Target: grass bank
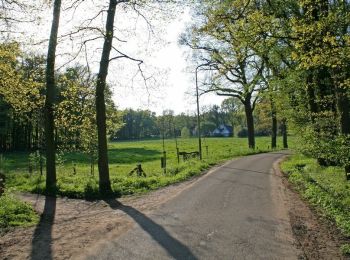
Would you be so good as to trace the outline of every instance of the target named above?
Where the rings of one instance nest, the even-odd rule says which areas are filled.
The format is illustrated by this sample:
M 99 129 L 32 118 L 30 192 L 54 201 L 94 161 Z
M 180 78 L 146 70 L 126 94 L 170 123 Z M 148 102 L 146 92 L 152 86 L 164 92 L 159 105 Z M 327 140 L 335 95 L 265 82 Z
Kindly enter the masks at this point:
M 307 199 L 310 203 L 318 209 L 321 214 L 335 222 L 337 226 L 346 237 L 350 238 L 350 182 L 346 181 L 343 168 L 339 167 L 323 167 L 319 166 L 316 160 L 299 154 L 295 154 L 282 163 L 281 167 L 284 173 L 286 173 L 290 182 L 294 184 L 297 190 L 299 191 L 303 198 Z M 342 245 L 342 250 L 344 254 L 350 254 L 350 244 Z
M 176 153 L 176 145 L 175 140 L 171 139 L 165 140 L 165 146 L 167 161 L 167 169 L 165 174 L 161 166 L 160 158 L 163 154 L 163 145 L 161 140 L 136 141 L 128 142 L 115 142 L 109 143 L 109 152 L 110 172 L 112 187 L 115 196 L 119 196 L 150 191 L 171 184 L 182 181 L 199 174 L 212 166 L 225 160 L 240 156 L 269 151 L 270 138 L 266 137 L 256 138 L 256 150 L 247 149 L 247 140 L 244 138 L 207 138 L 203 140 L 203 160 L 193 159 L 186 161 L 181 160 L 178 164 Z M 87 155 L 79 153 L 67 153 L 60 156 L 57 167 L 58 185 L 57 195 L 75 198 L 98 198 L 98 173 L 96 168 L 94 174 L 91 174 L 90 167 L 90 161 Z M 34 166 L 33 172 L 29 173 L 28 168 L 30 155 L 26 153 L 13 153 L 4 155 L 5 159 L 6 188 L 9 190 L 15 190 L 40 193 L 45 193 L 45 176 L 40 176 L 37 166 Z M 198 140 L 194 139 L 178 139 L 178 146 L 179 150 L 188 152 L 197 150 Z M 137 163 L 141 163 L 143 169 L 147 176 L 145 177 L 139 177 L 129 174 L 136 166 Z

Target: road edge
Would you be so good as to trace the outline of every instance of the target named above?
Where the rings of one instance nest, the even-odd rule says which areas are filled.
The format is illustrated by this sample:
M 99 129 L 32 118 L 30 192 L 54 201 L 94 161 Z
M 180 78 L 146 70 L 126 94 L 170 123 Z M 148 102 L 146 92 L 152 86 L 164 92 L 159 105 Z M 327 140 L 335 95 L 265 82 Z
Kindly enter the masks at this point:
M 309 202 L 302 198 L 301 195 L 289 181 L 287 177 L 281 169 L 280 165 L 287 159 L 288 155 L 287 155 L 275 161 L 273 165 L 273 170 L 276 176 L 280 178 L 285 193 L 288 206 L 288 212 L 289 220 L 293 236 L 297 247 L 301 252 L 299 259 L 350 259 L 349 257 L 345 256 L 341 253 L 340 246 L 342 239 L 339 231 L 332 222 L 323 217 L 315 208 L 311 206 Z

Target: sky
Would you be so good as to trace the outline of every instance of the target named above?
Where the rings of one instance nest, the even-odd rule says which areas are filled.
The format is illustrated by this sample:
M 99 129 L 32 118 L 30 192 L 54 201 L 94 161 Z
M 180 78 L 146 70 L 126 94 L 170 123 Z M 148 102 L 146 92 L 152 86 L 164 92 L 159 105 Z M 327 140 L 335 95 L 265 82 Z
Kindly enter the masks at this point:
M 192 113 L 196 108 L 195 98 L 194 94 L 195 88 L 195 73 L 188 68 L 189 64 L 187 60 L 188 52 L 187 48 L 178 44 L 179 37 L 191 20 L 190 14 L 187 10 L 179 17 L 171 22 L 166 28 L 164 37 L 166 40 L 167 44 L 153 53 L 153 58 L 151 63 L 159 68 L 168 71 L 164 83 L 158 90 L 152 92 L 150 97 L 145 93 L 139 95 L 135 95 L 135 91 L 124 89 L 121 94 L 122 98 L 120 98 L 120 91 L 115 91 L 114 100 L 120 108 L 132 108 L 149 109 L 160 114 L 167 109 L 173 110 L 176 114 L 183 113 Z M 201 106 L 205 105 L 220 104 L 224 98 L 211 94 L 201 95 L 200 102 Z
M 120 50 L 132 57 L 143 60 L 142 70 L 145 78 L 151 78 L 145 82 L 138 69 L 137 63 L 126 60 L 118 60 L 111 62 L 107 80 L 113 91 L 113 100 L 120 109 L 132 108 L 137 109 L 148 109 L 161 115 L 163 110 L 173 110 L 175 114 L 186 113 L 192 113 L 196 110 L 195 95 L 195 73 L 189 69 L 190 61 L 188 61 L 189 51 L 185 46 L 179 46 L 178 41 L 180 36 L 192 20 L 189 9 L 179 10 L 174 11 L 174 17 L 170 18 L 166 14 L 156 13 L 152 14 L 154 6 L 152 10 L 143 10 L 149 20 L 153 25 L 153 32 L 151 36 L 147 23 L 133 11 L 121 8 L 117 10 L 115 22 L 116 27 L 115 34 L 121 41 L 114 40 L 114 45 Z M 86 20 L 91 17 L 95 17 L 108 1 L 100 2 L 98 7 L 94 0 L 88 0 L 77 8 L 67 10 L 63 5 L 59 32 L 59 36 L 67 35 L 81 26 L 86 26 Z M 52 9 L 43 11 L 41 20 L 21 28 L 26 32 L 21 35 L 34 45 L 26 44 L 30 50 L 46 54 L 47 46 L 47 39 L 50 30 Z M 83 33 L 67 37 L 60 38 L 57 53 L 57 67 L 61 67 L 77 53 L 84 40 L 94 38 L 94 32 Z M 101 49 L 103 43 L 102 38 L 86 43 L 86 51 L 81 52 L 69 65 L 80 64 L 88 64 L 93 74 L 98 72 Z M 206 106 L 214 104 L 220 104 L 224 98 L 211 94 L 207 94 L 200 97 L 200 106 Z M 89 26 L 104 28 L 106 16 L 100 15 Z M 112 51 L 111 57 L 118 55 Z

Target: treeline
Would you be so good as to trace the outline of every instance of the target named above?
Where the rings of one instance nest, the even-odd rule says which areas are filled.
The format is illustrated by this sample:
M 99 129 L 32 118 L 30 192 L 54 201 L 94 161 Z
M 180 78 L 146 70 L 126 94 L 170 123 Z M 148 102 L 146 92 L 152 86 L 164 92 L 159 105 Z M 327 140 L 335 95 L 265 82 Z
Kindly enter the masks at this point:
M 127 109 L 119 112 L 121 113 L 122 126 L 110 135 L 110 140 L 114 141 L 121 140 L 134 140 L 152 138 L 165 138 L 197 136 L 197 118 L 196 114 L 188 114 L 182 113 L 176 116 L 172 110 L 165 110 L 161 116 L 157 116 L 156 113 L 148 110 L 139 110 Z M 221 135 L 212 133 L 222 125 L 229 126 L 232 131 L 231 136 L 243 137 L 247 137 L 247 127 L 244 110 L 243 106 L 233 98 L 229 98 L 224 100 L 220 106 L 216 105 L 207 106 L 203 107 L 200 115 L 201 129 L 201 136 L 206 137 L 219 136 Z M 255 132 L 255 136 L 271 136 L 272 132 L 270 121 L 270 111 L 268 106 L 261 100 L 257 105 L 256 113 L 254 115 L 254 120 L 256 127 Z M 279 127 L 278 133 L 282 134 L 281 127 Z
M 249 143 L 253 149 L 255 145 L 254 135 L 255 129 L 254 116 L 257 106 L 262 100 L 269 108 L 272 133 L 272 143 L 274 147 L 278 120 L 285 133 L 287 124 L 301 139 L 299 147 L 305 153 L 317 159 L 320 165 L 337 165 L 345 167 L 346 172 L 350 172 L 350 63 L 350 36 L 349 32 L 350 18 L 350 1 L 307 0 L 231 1 L 216 1 L 198 0 L 196 7 L 196 20 L 182 36 L 181 43 L 189 47 L 193 54 L 193 62 L 201 73 L 207 73 L 206 81 L 202 85 L 203 93 L 214 92 L 220 95 L 233 97 L 241 103 L 245 110 Z
M 1 151 L 41 151 L 45 150 L 44 121 L 44 105 L 46 92 L 45 85 L 45 71 L 46 61 L 45 57 L 32 54 L 23 54 L 16 43 L 0 44 L 0 68 L 2 76 L 0 80 L 0 145 Z M 95 77 L 91 75 L 86 67 L 76 65 L 56 75 L 57 83 L 55 105 L 55 142 L 59 151 L 75 150 L 95 153 L 96 139 L 95 99 L 94 92 Z M 107 88 L 105 92 L 107 109 L 108 128 L 111 133 L 120 127 L 121 123 L 120 114 L 117 110 L 111 98 L 112 92 Z
M 45 151 L 44 120 L 44 105 L 46 93 L 45 84 L 45 75 L 46 57 L 33 54 L 26 54 L 21 51 L 17 43 L 0 44 L 0 66 L 2 77 L 0 81 L 1 86 L 0 93 L 0 145 L 1 151 Z M 59 151 L 80 151 L 92 153 L 96 153 L 96 134 L 95 87 L 96 77 L 90 74 L 89 70 L 83 66 L 77 65 L 67 69 L 56 76 L 57 83 L 55 105 L 55 142 Z M 197 135 L 197 119 L 195 114 L 184 114 L 176 115 L 170 110 L 164 111 L 163 115 L 158 116 L 153 112 L 146 110 L 137 110 L 129 109 L 122 111 L 118 111 L 112 100 L 112 93 L 108 87 L 105 91 L 107 110 L 107 118 L 108 134 L 111 140 L 124 140 L 162 137 L 169 138 L 176 136 L 188 137 Z M 243 106 L 233 98 L 227 98 L 220 106 L 216 105 L 203 107 L 201 113 L 201 136 L 211 136 L 214 130 L 223 124 L 233 127 L 233 135 L 241 137 L 247 137 L 247 127 Z M 262 101 L 257 106 L 257 112 L 254 116 L 254 121 L 257 125 L 255 135 L 271 135 L 271 128 L 269 124 L 268 110 Z

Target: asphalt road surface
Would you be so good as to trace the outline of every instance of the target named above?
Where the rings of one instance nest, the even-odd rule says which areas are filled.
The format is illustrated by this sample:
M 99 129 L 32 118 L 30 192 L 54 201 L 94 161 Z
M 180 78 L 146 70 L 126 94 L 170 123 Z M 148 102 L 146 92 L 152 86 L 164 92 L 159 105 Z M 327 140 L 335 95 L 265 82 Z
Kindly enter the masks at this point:
M 288 207 L 283 194 L 283 186 L 280 179 L 272 169 L 273 163 L 285 154 L 276 152 L 272 153 L 249 156 L 231 161 L 211 172 L 183 191 L 177 196 L 166 202 L 153 212 L 147 215 L 127 205 L 110 205 L 122 210 L 136 222 L 135 226 L 127 232 L 115 239 L 107 242 L 88 256 L 87 259 L 298 259 L 298 250 L 295 248 L 288 217 Z

